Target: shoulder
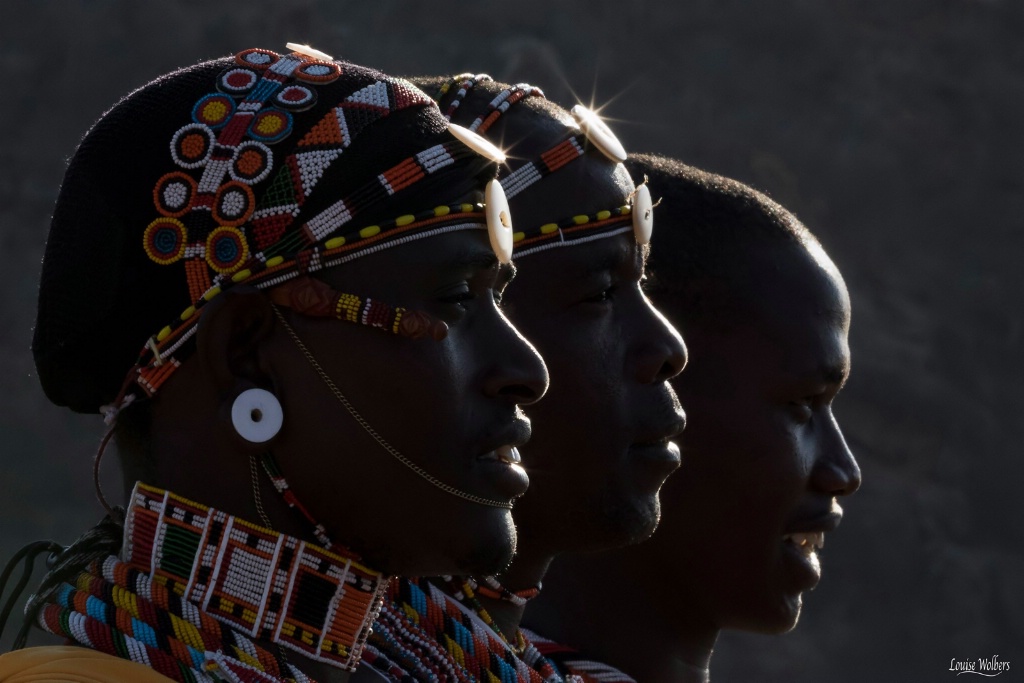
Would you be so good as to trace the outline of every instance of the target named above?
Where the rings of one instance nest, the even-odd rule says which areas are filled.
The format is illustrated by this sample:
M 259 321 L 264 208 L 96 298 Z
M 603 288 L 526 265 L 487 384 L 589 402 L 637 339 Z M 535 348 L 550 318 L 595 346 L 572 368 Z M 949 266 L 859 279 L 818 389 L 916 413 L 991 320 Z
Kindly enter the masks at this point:
M 167 683 L 170 679 L 140 664 L 82 647 L 66 646 L 28 648 L 0 655 L 0 683 Z

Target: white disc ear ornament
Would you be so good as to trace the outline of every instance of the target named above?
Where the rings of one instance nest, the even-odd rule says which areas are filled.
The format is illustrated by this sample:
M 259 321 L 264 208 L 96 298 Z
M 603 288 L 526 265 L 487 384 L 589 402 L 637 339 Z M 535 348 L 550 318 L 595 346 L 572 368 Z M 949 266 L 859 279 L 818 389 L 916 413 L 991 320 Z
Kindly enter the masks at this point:
M 263 443 L 273 438 L 280 430 L 283 423 L 283 410 L 281 404 L 274 394 L 266 390 L 258 388 L 251 388 L 240 393 L 235 399 L 231 408 L 231 415 L 232 423 L 237 433 L 245 440 L 254 443 Z
M 329 62 L 335 60 L 332 56 L 325 53 L 312 47 L 307 44 L 302 44 L 289 42 L 285 44 L 287 48 L 295 52 L 320 60 Z
M 491 246 L 501 264 L 506 264 L 511 261 L 513 246 L 513 234 L 511 217 L 509 205 L 504 191 L 498 179 L 493 179 L 485 186 L 485 206 L 488 231 Z
M 627 153 L 619 140 L 597 113 L 581 105 L 576 104 L 571 110 L 571 114 L 586 135 L 588 141 L 600 150 L 606 156 L 617 163 L 624 163 L 627 158 Z
M 496 163 L 500 164 L 506 162 L 506 155 L 499 148 L 482 136 L 462 126 L 455 124 L 449 124 L 449 132 L 461 142 L 478 154 Z
M 635 188 L 631 209 L 633 226 L 636 242 L 641 246 L 649 244 L 653 230 L 653 205 L 650 193 L 646 184 L 642 184 Z

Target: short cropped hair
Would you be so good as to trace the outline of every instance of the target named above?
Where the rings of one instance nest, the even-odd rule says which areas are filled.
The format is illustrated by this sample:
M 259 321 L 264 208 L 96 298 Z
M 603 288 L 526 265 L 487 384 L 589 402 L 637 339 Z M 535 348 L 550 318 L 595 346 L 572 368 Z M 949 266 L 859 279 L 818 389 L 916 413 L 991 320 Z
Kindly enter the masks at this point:
M 655 210 L 655 227 L 648 267 L 648 290 L 660 304 L 682 318 L 680 324 L 694 319 L 726 321 L 743 307 L 742 294 L 751 285 L 749 259 L 755 250 L 786 245 L 806 245 L 817 242 L 812 233 L 788 211 L 765 195 L 740 182 L 692 167 L 672 158 L 646 154 L 631 154 L 626 164 L 635 182 L 642 182 L 647 175 L 652 196 L 662 201 Z

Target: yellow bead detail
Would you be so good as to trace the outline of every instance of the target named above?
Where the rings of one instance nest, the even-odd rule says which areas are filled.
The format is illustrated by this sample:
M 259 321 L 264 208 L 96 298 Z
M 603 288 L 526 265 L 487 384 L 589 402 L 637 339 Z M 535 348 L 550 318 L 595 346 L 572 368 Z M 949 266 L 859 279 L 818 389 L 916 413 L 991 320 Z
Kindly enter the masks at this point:
M 218 286 L 216 286 L 207 291 L 203 296 L 206 301 L 210 301 L 221 292 L 221 288 Z
M 360 230 L 359 233 L 360 237 L 364 238 L 368 238 L 379 234 L 380 230 L 379 226 L 373 225 L 375 226 L 369 226 Z
M 181 313 L 180 318 L 181 321 L 186 321 L 192 317 L 195 314 L 196 310 L 194 306 L 190 306 Z
M 243 281 L 252 275 L 252 271 L 248 269 L 244 269 L 239 271 L 232 276 L 232 281 L 236 283 Z
M 346 241 L 346 237 L 336 237 L 326 241 L 324 246 L 327 250 L 334 249 L 340 247 L 344 245 Z
M 166 339 L 170 335 L 172 331 L 170 327 L 166 325 L 157 335 L 157 342 L 162 341 Z
M 611 217 L 611 211 L 607 210 L 601 210 L 596 215 L 596 220 L 605 220 Z
M 451 208 L 448 206 L 439 206 L 434 209 L 434 215 L 437 217 L 448 215 L 451 211 Z
M 513 235 L 513 242 L 517 242 L 520 241 L 525 238 L 525 233 L 523 232 L 515 232 Z
M 411 215 L 404 215 L 397 218 L 395 222 L 398 227 L 404 226 L 414 222 L 416 216 L 409 214 Z
M 468 213 L 472 212 L 474 208 L 472 204 L 462 204 L 460 207 L 462 213 Z
M 557 224 L 553 223 L 549 223 L 542 226 L 540 230 L 542 234 L 550 234 L 557 231 L 559 229 Z
M 283 256 L 276 256 L 267 260 L 266 265 L 269 268 L 275 267 L 283 263 L 285 259 Z
M 586 215 L 578 215 L 573 217 L 573 222 L 577 225 L 582 225 L 588 223 L 590 219 L 590 217 Z

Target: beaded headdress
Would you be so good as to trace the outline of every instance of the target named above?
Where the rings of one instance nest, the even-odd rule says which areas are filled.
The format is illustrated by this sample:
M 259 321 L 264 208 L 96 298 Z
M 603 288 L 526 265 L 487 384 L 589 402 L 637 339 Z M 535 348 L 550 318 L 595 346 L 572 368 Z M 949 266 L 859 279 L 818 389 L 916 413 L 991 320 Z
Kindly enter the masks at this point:
M 484 208 L 471 196 L 496 175 L 496 162 L 453 135 L 433 100 L 407 82 L 297 46 L 290 55 L 257 48 L 168 75 L 133 93 L 103 117 L 84 139 L 70 165 L 54 215 L 45 259 L 33 350 L 44 389 L 54 402 L 87 413 L 114 399 L 116 405 L 156 392 L 186 357 L 203 306 L 224 290 L 241 283 L 270 289 L 310 273 L 419 238 L 460 230 L 487 228 Z M 335 301 L 337 316 L 414 337 L 430 333 L 432 322 L 412 316 L 403 321 L 404 308 L 349 294 Z M 437 198 L 424 206 L 423 195 Z
M 630 194 L 627 203 L 591 213 L 568 216 L 537 226 L 517 227 L 513 240 L 517 258 L 554 248 L 584 243 L 633 231 L 639 244 L 649 243 L 653 226 L 653 205 L 645 180 Z M 560 170 L 586 155 L 591 148 L 619 165 L 628 157 L 621 143 L 597 113 L 581 105 L 576 105 L 570 110 L 574 124 L 568 128 L 564 137 L 534 159 L 518 162 L 510 160 L 508 164 L 513 170 L 502 178 L 502 188 L 510 200 L 547 176 Z M 518 83 L 507 87 L 497 93 L 466 127 L 482 135 L 514 105 L 531 97 L 545 97 L 541 89 L 526 83 Z M 466 114 L 464 101 L 479 85 L 493 80 L 488 75 L 467 73 L 449 78 L 433 96 L 441 103 L 450 98 L 445 109 L 445 118 L 469 121 L 472 114 Z

